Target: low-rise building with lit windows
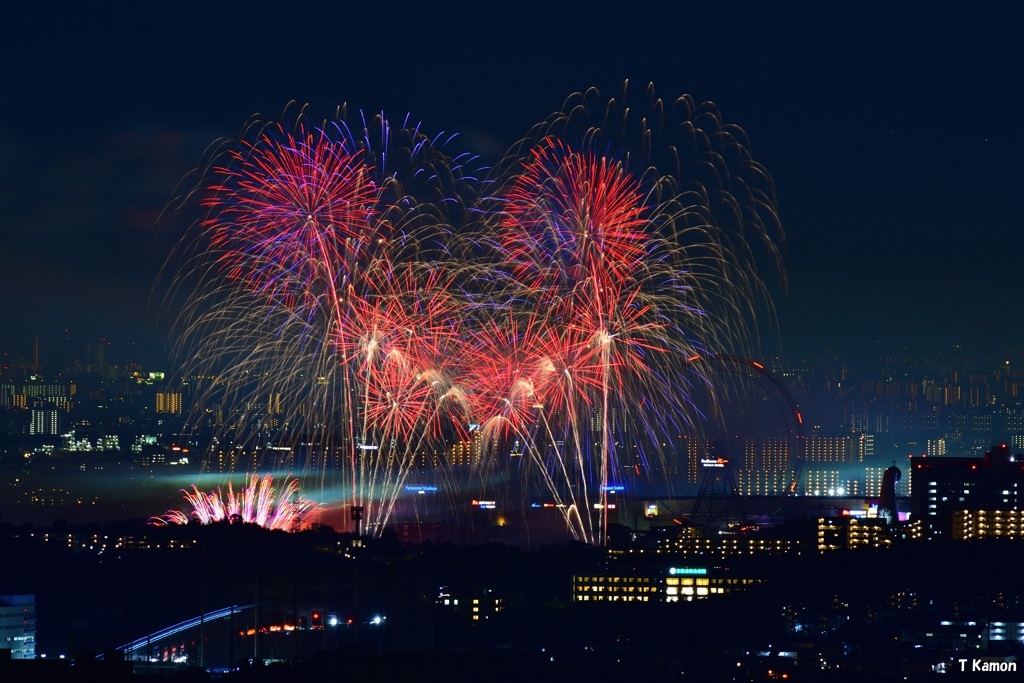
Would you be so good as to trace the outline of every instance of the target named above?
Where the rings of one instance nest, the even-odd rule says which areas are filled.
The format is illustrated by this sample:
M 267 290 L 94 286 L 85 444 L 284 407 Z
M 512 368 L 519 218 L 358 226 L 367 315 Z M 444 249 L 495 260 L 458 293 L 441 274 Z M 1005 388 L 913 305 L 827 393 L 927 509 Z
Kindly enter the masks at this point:
M 953 538 L 957 540 L 968 540 L 986 538 L 996 538 L 1019 539 L 1024 538 L 1024 511 L 1016 510 L 958 510 L 953 512 Z
M 1011 621 L 991 621 L 988 625 L 988 639 L 990 642 L 995 641 L 1014 641 L 1018 643 L 1024 644 L 1024 621 L 1016 620 Z
M 573 600 L 579 602 L 650 602 L 659 600 L 661 596 L 659 592 L 661 589 L 656 578 L 649 576 L 622 573 L 604 572 L 602 573 L 590 573 L 573 576 Z
M 492 589 L 478 588 L 464 591 L 454 590 L 447 586 L 442 586 L 435 599 L 435 606 L 441 613 L 445 613 L 460 620 L 467 620 L 471 622 L 479 622 L 486 621 L 504 611 L 506 606 L 504 598 Z
M 850 517 L 847 535 L 847 547 L 853 549 L 862 547 L 873 548 L 889 547 L 892 543 L 892 535 L 890 525 L 882 518 L 870 519 L 860 519 Z
M 756 584 L 762 583 L 763 579 L 746 576 L 736 576 L 734 572 L 704 567 L 671 567 L 665 580 L 665 602 L 691 601 L 748 589 Z
M 841 515 L 832 517 L 822 517 L 817 519 L 817 548 L 819 552 L 825 552 L 845 549 L 890 547 L 893 539 L 893 531 L 884 519 Z
M 573 576 L 573 601 L 578 602 L 628 602 L 635 603 L 691 601 L 748 589 L 764 579 L 717 567 L 685 567 L 668 567 L 664 572 L 639 574 L 631 570 L 619 573 L 607 571 Z
M 842 517 L 824 517 L 817 520 L 816 528 L 817 548 L 819 552 L 835 551 L 846 548 L 846 537 L 847 525 Z

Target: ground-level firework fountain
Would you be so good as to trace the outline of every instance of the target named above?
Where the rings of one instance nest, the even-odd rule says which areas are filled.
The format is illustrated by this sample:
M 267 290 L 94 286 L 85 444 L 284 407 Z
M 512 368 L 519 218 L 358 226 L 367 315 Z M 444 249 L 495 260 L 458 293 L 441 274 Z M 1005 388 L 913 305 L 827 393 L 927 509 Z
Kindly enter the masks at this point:
M 539 497 L 558 511 L 571 537 L 600 544 L 608 526 L 609 492 L 626 490 L 625 477 L 670 490 L 682 439 L 701 434 L 706 411 L 690 402 L 694 387 L 715 386 L 707 352 L 742 352 L 753 338 L 751 322 L 768 298 L 755 263 L 778 260 L 774 189 L 766 170 L 751 158 L 742 130 L 724 123 L 714 106 L 683 97 L 667 106 L 649 89 L 637 99 L 629 90 L 607 104 L 593 91 L 574 97 L 485 174 L 407 121 L 395 126 L 382 116 L 348 118 L 345 111 L 317 126 L 302 112 L 289 124 L 256 122 L 219 150 L 179 208 L 201 207 L 206 214 L 192 224 L 174 259 L 173 293 L 184 292 L 179 316 L 179 355 L 194 397 L 192 426 L 215 452 L 270 446 L 293 457 L 297 448 L 319 454 L 302 463 L 305 481 L 344 489 L 343 504 L 361 512 L 368 533 L 379 533 L 395 519 L 397 501 L 410 485 L 428 484 L 454 500 L 463 495 L 526 507 Z
M 191 492 L 183 490 L 184 499 L 191 505 L 191 512 L 172 510 L 159 517 L 152 518 L 150 522 L 157 525 L 176 524 L 183 525 L 193 521 L 203 524 L 222 522 L 254 524 L 273 530 L 297 531 L 307 528 L 318 512 L 319 506 L 312 500 L 299 496 L 299 481 L 291 478 L 282 489 L 275 488 L 271 474 L 260 476 L 252 474 L 236 494 L 231 483 L 228 484 L 226 493 L 219 488 L 215 491 L 203 492 L 194 484 Z

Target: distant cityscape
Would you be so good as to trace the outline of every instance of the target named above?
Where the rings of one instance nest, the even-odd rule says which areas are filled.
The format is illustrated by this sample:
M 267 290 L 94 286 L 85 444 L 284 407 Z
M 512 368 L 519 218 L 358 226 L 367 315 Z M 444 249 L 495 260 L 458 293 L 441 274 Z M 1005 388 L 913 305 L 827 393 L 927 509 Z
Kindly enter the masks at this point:
M 732 433 L 681 434 L 648 479 L 628 456 L 609 493 L 605 545 L 571 543 L 549 498 L 529 489 L 510 489 L 506 500 L 483 500 L 430 474 L 472 467 L 481 450 L 474 436 L 420 452 L 389 528 L 363 531 L 329 473 L 342 452 L 282 439 L 295 407 L 273 393 L 257 406 L 198 405 L 196 385 L 217 378 L 179 377 L 164 361 L 135 357 L 102 340 L 60 349 L 36 339 L 32 356 L 6 359 L 0 371 L 0 542 L 11 561 L 0 575 L 0 672 L 9 680 L 58 680 L 75 666 L 80 680 L 115 680 L 200 669 L 227 677 L 313 676 L 325 666 L 347 667 L 353 674 L 391 676 L 412 670 L 429 673 L 423 680 L 456 680 L 468 670 L 500 681 L 528 675 L 539 680 L 611 680 L 643 673 L 656 680 L 922 680 L 981 671 L 1015 671 L 1024 649 L 1024 596 L 1012 561 L 1024 539 L 1024 359 L 1017 350 L 978 358 L 957 347 L 927 353 L 884 349 L 798 359 L 733 359 L 726 379 Z M 180 503 L 182 487 L 217 487 L 227 478 L 264 469 L 305 477 L 304 495 L 324 497 L 324 513 L 312 527 L 296 533 L 266 531 L 247 524 L 152 526 L 146 520 Z M 514 460 L 518 443 L 503 446 Z
M 834 351 L 803 359 L 754 359 L 726 375 L 729 391 L 749 397 L 736 411 L 743 413 L 724 445 L 740 496 L 770 496 L 793 493 L 822 497 L 878 497 L 884 469 L 894 464 L 906 471 L 912 456 L 979 457 L 997 443 L 1018 451 L 1024 449 L 1024 364 L 1018 352 L 1008 351 L 1002 356 L 973 357 L 956 347 L 928 353 L 885 349 L 852 360 Z M 289 417 L 309 407 L 288 405 L 282 394 L 269 393 L 259 405 L 199 405 L 198 398 L 216 377 L 180 377 L 163 361 L 139 357 L 104 340 L 59 350 L 36 338 L 32 357 L 7 358 L 0 368 L 0 462 L 4 469 L 40 473 L 59 466 L 86 473 L 119 466 L 157 469 L 152 471 L 244 472 L 266 467 L 297 473 L 329 469 L 346 449 L 318 450 L 283 438 Z M 677 443 L 663 445 L 670 456 L 644 466 L 659 469 L 671 486 L 646 490 L 636 479 L 636 462 L 623 458 L 622 487 L 651 496 L 697 495 L 706 458 L 717 447 L 708 435 L 680 434 Z M 67 504 L 94 506 L 104 501 L 82 499 L 71 490 L 35 488 L 32 477 L 19 477 L 5 489 L 4 510 L 13 502 L 37 508 Z M 471 466 L 482 450 L 477 443 L 454 439 L 442 452 L 435 444 L 416 453 L 419 468 Z M 909 476 L 896 483 L 899 498 L 913 495 Z M 246 438 L 236 443 L 231 439 L 236 433 Z M 515 441 L 505 449 L 514 456 Z

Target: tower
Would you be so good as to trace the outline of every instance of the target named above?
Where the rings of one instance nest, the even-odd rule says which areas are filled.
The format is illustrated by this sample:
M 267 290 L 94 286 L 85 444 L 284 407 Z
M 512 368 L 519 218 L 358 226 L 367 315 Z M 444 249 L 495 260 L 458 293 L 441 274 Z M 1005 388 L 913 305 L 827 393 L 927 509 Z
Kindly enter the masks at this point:
M 721 532 L 736 528 L 747 526 L 748 522 L 728 458 L 729 448 L 725 441 L 717 440 L 710 457 L 701 459 L 703 477 L 699 492 L 691 516 L 692 525 L 710 532 Z

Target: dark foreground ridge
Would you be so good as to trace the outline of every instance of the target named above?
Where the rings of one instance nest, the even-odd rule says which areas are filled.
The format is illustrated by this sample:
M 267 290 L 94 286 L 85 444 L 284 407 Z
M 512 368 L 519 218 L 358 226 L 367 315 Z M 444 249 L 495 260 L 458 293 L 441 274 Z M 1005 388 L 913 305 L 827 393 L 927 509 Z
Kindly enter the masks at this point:
M 3 527 L 0 549 L 6 558 L 0 578 L 4 593 L 35 595 L 37 660 L 0 660 L 3 681 L 114 681 L 141 678 L 178 681 L 387 680 L 449 681 L 688 680 L 881 680 L 926 680 L 962 658 L 1010 662 L 1024 654 L 1018 631 L 1024 621 L 1024 596 L 1011 561 L 1018 541 L 1000 540 L 897 544 L 889 548 L 720 559 L 670 556 L 572 544 L 527 551 L 508 545 L 403 545 L 394 537 L 362 539 L 328 529 L 289 533 L 236 524 L 155 528 L 140 521 L 106 526 Z M 740 577 L 740 589 L 670 603 L 671 576 Z M 114 648 L 212 610 L 234 605 L 229 618 L 208 621 L 124 654 Z M 582 600 L 582 586 L 600 583 L 603 599 Z M 625 600 L 643 587 L 651 591 L 647 600 Z

